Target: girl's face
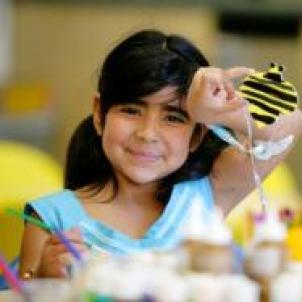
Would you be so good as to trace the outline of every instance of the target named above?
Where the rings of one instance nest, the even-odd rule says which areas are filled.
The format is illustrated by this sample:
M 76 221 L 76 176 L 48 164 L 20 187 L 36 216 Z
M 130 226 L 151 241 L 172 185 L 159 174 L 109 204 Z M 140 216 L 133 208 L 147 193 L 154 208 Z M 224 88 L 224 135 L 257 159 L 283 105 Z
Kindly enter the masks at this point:
M 136 184 L 144 184 L 156 182 L 181 167 L 186 160 L 190 151 L 192 134 L 194 129 L 195 124 L 188 116 L 184 108 L 184 99 L 179 99 L 173 87 L 166 87 L 161 90 L 151 95 L 144 98 L 140 101 L 112 106 L 106 115 L 104 127 L 102 130 L 102 142 L 104 151 L 114 170 L 118 180 L 124 179 Z

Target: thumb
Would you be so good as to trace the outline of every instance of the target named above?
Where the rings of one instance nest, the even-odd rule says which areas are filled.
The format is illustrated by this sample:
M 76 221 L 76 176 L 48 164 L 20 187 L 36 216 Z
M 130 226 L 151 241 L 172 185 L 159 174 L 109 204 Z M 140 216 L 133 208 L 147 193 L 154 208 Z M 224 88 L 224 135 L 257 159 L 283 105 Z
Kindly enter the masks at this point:
M 233 67 L 226 70 L 225 69 L 225 73 L 226 77 L 230 79 L 230 80 L 234 79 L 248 75 L 249 75 L 255 72 L 255 70 L 254 69 L 242 66 L 236 66 L 238 67 Z

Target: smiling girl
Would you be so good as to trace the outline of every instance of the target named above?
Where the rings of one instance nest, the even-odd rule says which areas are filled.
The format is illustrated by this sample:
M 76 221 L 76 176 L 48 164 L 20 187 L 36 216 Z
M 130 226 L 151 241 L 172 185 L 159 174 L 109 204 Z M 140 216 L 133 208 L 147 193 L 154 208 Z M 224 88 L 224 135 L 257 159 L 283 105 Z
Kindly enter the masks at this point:
M 244 76 L 253 71 L 245 67 L 236 67 L 226 70 L 209 66 L 207 60 L 194 45 L 182 37 L 153 30 L 146 30 L 135 33 L 120 43 L 106 58 L 99 79 L 97 92 L 93 100 L 93 112 L 77 128 L 72 138 L 67 152 L 65 190 L 35 200 L 27 204 L 25 212 L 40 219 L 53 228 L 65 231 L 66 235 L 82 253 L 87 249 L 83 240 L 87 238 L 105 252 L 117 254 L 124 254 L 151 249 L 167 249 L 176 246 L 183 237 L 183 228 L 194 197 L 198 197 L 203 206 L 205 216 L 211 212 L 214 204 L 222 208 L 226 214 L 254 188 L 249 156 L 229 147 L 206 126 L 218 123 L 230 129 L 244 141 L 246 134 L 246 119 L 249 115 L 246 102 L 237 93 L 232 83 L 232 79 Z M 53 277 L 64 277 L 66 273 L 64 260 L 69 254 L 56 236 L 30 224 L 26 224 L 22 244 L 20 272 L 21 276 Z M 268 139 L 279 139 L 291 134 L 297 139 L 301 128 L 301 114 L 298 109 L 287 116 L 281 117 L 273 124 L 255 131 L 255 138 Z M 289 150 L 269 160 L 255 163 L 262 178 L 266 175 L 286 156 Z M 91 238 L 80 229 L 84 224 L 98 234 Z

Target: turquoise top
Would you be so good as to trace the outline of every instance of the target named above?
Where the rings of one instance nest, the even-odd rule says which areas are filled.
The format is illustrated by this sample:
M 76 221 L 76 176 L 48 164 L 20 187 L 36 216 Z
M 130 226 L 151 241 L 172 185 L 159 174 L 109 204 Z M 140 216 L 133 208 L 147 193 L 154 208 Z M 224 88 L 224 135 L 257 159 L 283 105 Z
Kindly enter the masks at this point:
M 71 228 L 77 227 L 81 229 L 84 240 L 89 246 L 98 250 L 115 254 L 126 254 L 153 249 L 167 249 L 175 247 L 182 239 L 184 235 L 183 227 L 189 215 L 189 211 L 193 199 L 201 200 L 203 211 L 201 219 L 207 219 L 209 212 L 213 207 L 213 196 L 212 189 L 208 176 L 198 180 L 184 182 L 174 186 L 171 196 L 160 217 L 153 223 L 142 237 L 138 239 L 133 239 L 120 231 L 116 230 L 93 218 L 88 214 L 82 204 L 73 191 L 66 189 L 34 200 L 27 204 L 25 208 L 25 214 L 31 214 L 34 210 L 43 221 L 51 227 L 60 230 L 67 230 Z

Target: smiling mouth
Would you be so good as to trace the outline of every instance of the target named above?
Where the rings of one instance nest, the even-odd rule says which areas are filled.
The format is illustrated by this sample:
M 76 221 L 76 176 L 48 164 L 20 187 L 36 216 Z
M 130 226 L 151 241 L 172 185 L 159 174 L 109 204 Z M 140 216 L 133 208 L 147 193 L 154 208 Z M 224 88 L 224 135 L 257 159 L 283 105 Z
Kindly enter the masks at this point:
M 138 161 L 146 162 L 150 162 L 150 163 L 158 161 L 161 157 L 160 155 L 156 154 L 155 154 L 151 152 L 135 151 L 129 149 L 127 150 L 130 155 Z

